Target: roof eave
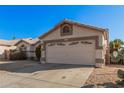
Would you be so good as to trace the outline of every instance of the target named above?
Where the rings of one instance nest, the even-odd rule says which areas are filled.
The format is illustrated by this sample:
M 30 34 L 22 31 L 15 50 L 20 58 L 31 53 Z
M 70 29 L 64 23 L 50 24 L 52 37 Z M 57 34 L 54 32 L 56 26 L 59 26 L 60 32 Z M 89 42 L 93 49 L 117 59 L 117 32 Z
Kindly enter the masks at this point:
M 46 36 L 51 33 L 56 29 L 63 23 L 65 22 L 69 23 L 83 27 L 90 28 L 90 29 L 94 29 L 94 30 L 102 32 L 104 34 L 106 31 L 107 33 L 107 30 L 102 28 L 94 27 L 96 26 L 87 25 L 76 22 L 65 19 L 56 25 L 50 30 L 44 34 L 40 36 L 39 35 L 39 39 L 42 39 Z

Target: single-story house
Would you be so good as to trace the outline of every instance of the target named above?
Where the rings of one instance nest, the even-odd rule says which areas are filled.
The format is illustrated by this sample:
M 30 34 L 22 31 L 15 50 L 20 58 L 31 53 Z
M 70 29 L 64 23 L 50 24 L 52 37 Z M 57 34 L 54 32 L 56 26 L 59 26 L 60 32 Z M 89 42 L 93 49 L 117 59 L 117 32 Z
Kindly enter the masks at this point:
M 9 59 L 9 55 L 7 55 L 7 53 L 5 51 L 6 49 L 7 51 L 16 49 L 16 46 L 14 46 L 15 43 L 19 41 L 20 40 L 0 40 L 0 60 Z
M 22 39 L 18 41 L 15 45 L 17 48 L 16 50 L 19 51 L 21 50 L 26 53 L 26 58 L 30 60 L 31 59 L 35 59 L 36 61 L 37 58 L 35 52 L 36 48 L 41 45 L 41 42 L 38 38 L 34 39 L 29 38 L 27 39 Z
M 41 42 L 37 37 L 36 39 L 26 38 L 27 39 L 23 39 L 9 40 L 0 40 L 0 60 L 5 59 L 10 59 L 10 55 L 14 54 L 16 52 L 20 52 L 21 51 L 25 52 L 26 56 L 26 59 L 37 59 L 35 52 L 35 50 L 40 44 L 41 46 Z M 9 51 L 12 50 L 14 51 Z
M 88 65 L 100 67 L 104 65 L 105 65 L 105 63 L 109 61 L 109 50 L 108 45 L 109 42 L 108 37 L 109 39 L 108 29 L 105 29 L 83 24 L 66 19 L 65 19 L 59 23 L 46 33 L 38 38 L 43 42 L 43 43 L 41 55 L 41 63 L 52 63 L 71 64 L 75 64 Z

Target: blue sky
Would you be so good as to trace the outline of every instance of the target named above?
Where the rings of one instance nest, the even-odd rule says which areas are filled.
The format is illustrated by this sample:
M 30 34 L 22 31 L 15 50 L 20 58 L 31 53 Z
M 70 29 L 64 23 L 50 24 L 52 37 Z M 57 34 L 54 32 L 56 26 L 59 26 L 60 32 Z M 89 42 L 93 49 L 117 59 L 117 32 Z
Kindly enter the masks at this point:
M 59 22 L 65 18 L 69 19 L 83 23 L 91 25 L 101 27 L 110 29 L 109 30 L 110 36 L 110 40 L 117 38 L 124 40 L 124 6 L 0 6 L 0 39 L 12 39 L 13 36 L 15 36 L 18 38 L 35 38 L 41 35 L 46 32 Z

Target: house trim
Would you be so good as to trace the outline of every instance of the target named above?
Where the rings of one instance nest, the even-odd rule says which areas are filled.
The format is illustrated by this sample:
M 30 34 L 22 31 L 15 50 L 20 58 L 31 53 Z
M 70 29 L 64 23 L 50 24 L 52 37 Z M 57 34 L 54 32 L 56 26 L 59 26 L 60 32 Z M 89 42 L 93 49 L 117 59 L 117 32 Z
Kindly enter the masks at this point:
M 44 43 L 58 42 L 64 42 L 73 41 L 86 40 L 95 40 L 95 48 L 98 49 L 103 49 L 103 47 L 99 46 L 99 36 L 89 36 L 85 37 L 79 37 L 69 38 L 59 39 L 49 40 L 45 40 Z
M 71 24 L 75 25 L 79 27 L 84 27 L 85 28 L 92 29 L 94 31 L 98 32 L 102 32 L 102 33 L 106 40 L 107 38 L 108 33 L 107 29 L 100 28 L 88 25 L 83 24 L 76 22 L 68 20 L 64 20 L 55 26 L 53 28 L 43 35 L 39 37 L 39 39 L 43 39 L 44 38 L 53 32 L 60 27 L 61 27 L 61 25 L 66 23 L 67 24 Z
M 95 40 L 95 48 L 98 49 L 103 49 L 103 47 L 99 46 L 99 36 L 89 36 L 85 37 L 78 37 L 74 38 L 76 37 L 72 38 L 68 38 L 60 39 L 49 40 L 45 40 L 43 43 L 43 46 L 42 53 L 43 51 L 45 56 L 43 57 L 41 57 L 41 61 L 45 61 L 43 62 L 46 63 L 46 55 L 47 57 L 46 52 L 46 45 L 47 43 L 56 42 L 64 42 L 73 41 L 86 40 Z M 97 59 L 96 58 L 96 60 L 97 60 Z
M 61 26 L 60 35 L 63 36 L 72 35 L 73 33 L 73 25 L 69 23 L 63 23 Z M 65 26 L 69 26 L 70 30 L 70 32 L 68 33 L 63 33 L 63 29 Z
M 31 44 L 23 40 L 21 40 L 14 44 L 15 46 L 19 44 L 20 42 L 24 42 L 29 45 Z

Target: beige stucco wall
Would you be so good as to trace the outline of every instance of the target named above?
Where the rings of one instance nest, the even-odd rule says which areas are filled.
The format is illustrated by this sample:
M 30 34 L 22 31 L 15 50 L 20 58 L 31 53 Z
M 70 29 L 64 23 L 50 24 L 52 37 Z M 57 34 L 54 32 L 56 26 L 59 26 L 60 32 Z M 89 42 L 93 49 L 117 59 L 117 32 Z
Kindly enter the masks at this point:
M 5 49 L 9 48 L 5 46 L 0 46 L 0 59 L 4 59 L 5 58 L 5 54 L 4 53 Z
M 48 35 L 44 38 L 42 39 L 43 41 L 48 40 L 61 39 L 66 38 L 81 37 L 95 36 L 99 36 L 99 43 L 98 43 L 100 47 L 103 47 L 103 50 L 102 48 L 98 49 L 95 49 L 95 59 L 100 60 L 104 60 L 105 63 L 105 57 L 107 44 L 107 40 L 105 40 L 105 38 L 102 32 L 93 30 L 93 29 L 86 28 L 73 25 L 73 34 L 72 35 L 62 36 L 61 36 L 60 32 L 60 28 L 57 29 Z M 43 51 L 42 55 L 45 56 Z
M 27 47 L 30 45 L 24 42 L 21 42 L 16 45 L 17 47 L 18 48 L 19 48 L 23 45 Z
M 5 57 L 5 50 L 9 50 L 13 48 L 10 46 L 0 46 L 0 59 L 4 59 Z
M 93 36 L 99 36 L 99 45 L 102 46 L 103 45 L 102 32 L 100 32 L 90 29 L 82 27 L 77 26 L 73 26 L 73 35 L 63 36 L 60 35 L 60 28 L 56 29 L 55 31 L 44 38 L 43 40 L 47 40 L 56 39 L 66 38 L 79 37 Z
M 101 51 L 102 57 L 104 60 L 105 58 L 106 52 L 107 46 L 108 48 L 107 42 L 108 42 L 103 35 L 102 33 L 101 38 L 101 43 L 102 41 L 101 45 L 102 43 L 101 47 L 102 45 L 103 47 L 102 51 L 101 49 L 98 49 L 98 51 Z
M 26 46 L 26 54 L 27 58 L 31 59 L 30 58 L 32 57 L 33 57 L 33 56 L 32 52 L 29 52 L 33 50 L 31 46 L 29 46 L 31 45 L 24 42 L 21 42 L 17 44 L 17 50 L 19 50 L 19 49 L 22 45 Z
M 27 47 L 26 50 L 26 54 L 28 58 L 29 59 L 33 59 L 31 58 L 36 59 L 37 59 L 36 56 L 35 51 L 36 47 L 40 45 L 42 43 L 40 42 L 35 45 L 31 45 L 24 42 L 20 42 L 17 46 L 18 50 L 20 46 L 21 47 L 23 45 L 25 45 Z

